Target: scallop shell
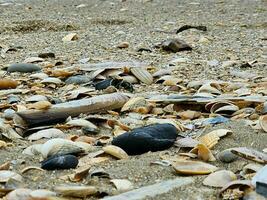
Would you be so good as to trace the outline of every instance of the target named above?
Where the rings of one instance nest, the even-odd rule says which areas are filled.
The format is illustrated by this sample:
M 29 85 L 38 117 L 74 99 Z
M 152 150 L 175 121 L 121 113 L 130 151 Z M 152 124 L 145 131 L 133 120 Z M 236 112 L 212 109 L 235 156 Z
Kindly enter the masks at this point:
M 219 170 L 221 171 L 217 171 L 213 173 L 212 173 L 205 178 L 203 182 L 203 184 L 207 186 L 218 187 L 222 187 L 231 182 L 235 180 L 237 180 L 237 176 L 231 171 L 225 170 Z
M 200 137 L 198 140 L 202 143 L 204 144 L 210 149 L 215 146 L 218 142 L 220 138 L 233 133 L 231 132 L 233 131 L 226 129 L 218 129 L 213 131 L 212 131 L 205 135 Z
M 64 138 L 65 136 L 65 135 L 61 130 L 54 128 L 49 128 L 51 129 L 47 129 L 39 131 L 29 136 L 28 139 L 29 140 L 33 141 L 34 140 L 38 140 L 42 138 Z
M 79 197 L 85 198 L 86 197 L 90 195 L 93 195 L 97 193 L 97 189 L 95 187 L 91 186 L 65 186 L 61 185 L 63 186 L 56 186 L 54 189 L 56 192 L 64 196 Z
M 21 182 L 23 178 L 21 178 L 23 177 L 15 172 L 7 170 L 0 170 L 0 183 L 4 183 L 6 182 L 11 178 L 17 180 Z
M 175 170 L 178 174 L 187 175 L 202 175 L 209 174 L 217 170 L 217 167 L 213 165 L 208 164 L 203 162 L 197 161 L 191 161 L 185 160 L 183 161 L 176 161 L 174 164 L 173 162 L 173 166 Z
M 265 163 L 266 165 L 267 161 L 267 154 L 253 149 L 250 149 L 246 147 L 240 147 L 238 148 L 233 148 L 232 147 L 231 152 L 243 158 L 250 160 L 252 160 L 259 163 Z
M 197 144 L 195 148 L 190 151 L 190 153 L 192 153 L 196 154 L 198 158 L 206 162 L 209 161 L 215 161 L 216 159 L 213 155 L 209 148 L 208 148 L 203 144 Z
M 110 145 L 103 147 L 103 151 L 106 153 L 111 155 L 119 159 L 128 159 L 129 157 L 127 153 L 122 149 L 119 147 L 113 145 Z
M 152 84 L 153 82 L 153 76 L 144 68 L 131 68 L 130 70 L 133 75 L 142 82 L 148 85 Z
M 78 146 L 76 143 L 69 140 L 59 138 L 53 139 L 52 139 L 43 144 L 41 150 L 42 157 L 45 158 L 56 155 L 74 154 L 81 153 L 85 151 L 82 147 Z
M 140 107 L 147 107 L 148 105 L 148 103 L 144 97 L 135 97 L 133 98 L 132 98 L 124 104 L 123 108 L 122 106 L 121 112 L 128 111 L 132 111 Z
M 259 123 L 262 129 L 266 132 L 267 132 L 267 115 L 264 115 L 259 118 Z

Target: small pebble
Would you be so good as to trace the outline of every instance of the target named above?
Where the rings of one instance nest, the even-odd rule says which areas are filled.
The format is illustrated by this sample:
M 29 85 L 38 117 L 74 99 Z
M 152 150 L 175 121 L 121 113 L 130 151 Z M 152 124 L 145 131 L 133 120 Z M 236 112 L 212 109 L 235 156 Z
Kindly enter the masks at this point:
M 13 118 L 16 112 L 12 109 L 6 109 L 3 114 L 3 117 L 8 120 L 14 119 Z
M 42 69 L 37 65 L 29 63 L 14 63 L 16 64 L 12 64 L 8 67 L 7 71 L 10 72 L 14 72 L 29 73 L 37 71 L 39 71 Z
M 226 150 L 219 152 L 217 156 L 219 160 L 225 163 L 229 163 L 234 161 L 238 159 L 238 156 L 232 153 L 231 152 L 230 150 L 232 149 L 226 149 Z

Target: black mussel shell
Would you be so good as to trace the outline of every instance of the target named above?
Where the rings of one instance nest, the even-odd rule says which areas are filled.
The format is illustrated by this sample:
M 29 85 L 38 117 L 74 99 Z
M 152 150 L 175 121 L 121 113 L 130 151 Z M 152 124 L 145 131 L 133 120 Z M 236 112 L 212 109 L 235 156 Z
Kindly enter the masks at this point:
M 137 128 L 129 132 L 127 132 L 113 139 L 112 144 L 117 146 L 121 148 L 125 151 L 130 155 L 136 155 L 144 153 L 150 151 L 159 151 L 167 149 L 173 145 L 178 135 L 178 132 L 176 128 L 171 124 L 166 123 L 164 124 L 159 124 L 151 125 L 139 128 Z
M 42 162 L 41 164 L 41 168 L 47 170 L 65 169 L 77 168 L 75 167 L 78 165 L 78 161 L 77 157 L 76 157 L 72 155 L 59 155 L 61 156 L 56 156 L 50 157 Z

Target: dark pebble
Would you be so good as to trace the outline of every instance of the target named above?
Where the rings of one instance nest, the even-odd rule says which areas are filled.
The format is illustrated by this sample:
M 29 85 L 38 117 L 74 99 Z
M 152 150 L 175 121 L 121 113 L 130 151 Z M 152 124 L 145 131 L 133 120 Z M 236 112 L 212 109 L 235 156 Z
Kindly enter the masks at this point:
M 58 156 L 54 156 L 47 159 L 43 161 L 42 160 L 41 167 L 42 169 L 49 170 L 63 169 L 67 169 L 76 168 L 76 167 L 78 164 L 78 160 L 75 156 L 71 155 L 62 155 Z
M 16 64 L 12 64 L 8 67 L 7 71 L 10 72 L 14 72 L 29 73 L 37 71 L 40 71 L 41 69 L 40 67 L 34 64 L 26 63 L 14 63 Z
M 164 41 L 163 41 L 161 45 L 161 46 L 163 50 L 175 53 L 181 51 L 188 51 L 192 50 L 192 47 L 188 45 L 185 41 L 178 39 L 169 39 Z
M 81 84 L 88 83 L 91 79 L 87 76 L 82 75 L 78 75 L 76 76 L 72 76 L 68 78 L 65 82 L 67 84 L 79 84 L 77 85 Z
M 129 132 L 123 134 L 113 139 L 112 144 L 117 146 L 121 148 L 125 151 L 130 155 L 136 155 L 144 153 L 150 151 L 159 151 L 167 149 L 171 147 L 174 143 L 178 135 L 177 129 L 172 125 L 167 123 L 165 124 L 158 124 L 137 128 Z
M 46 52 L 48 53 L 40 53 L 38 56 L 38 57 L 43 58 L 55 58 L 55 54 L 51 52 Z
M 99 129 L 95 129 L 90 127 L 84 127 L 83 126 L 82 131 L 84 134 L 88 134 L 95 135 L 99 133 Z

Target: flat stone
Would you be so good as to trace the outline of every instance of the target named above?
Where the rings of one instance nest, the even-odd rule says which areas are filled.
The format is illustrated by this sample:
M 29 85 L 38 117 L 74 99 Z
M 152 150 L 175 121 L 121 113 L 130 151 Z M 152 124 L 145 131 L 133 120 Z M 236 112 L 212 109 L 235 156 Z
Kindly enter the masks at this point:
M 87 76 L 82 75 L 78 75 L 76 76 L 72 76 L 68 78 L 65 82 L 67 84 L 79 84 L 77 85 L 82 84 L 89 82 L 91 79 Z
M 39 71 L 42 69 L 37 65 L 29 63 L 13 63 L 15 64 L 11 64 L 8 68 L 7 71 L 10 72 L 14 72 L 29 73 L 37 71 Z
M 148 186 L 147 186 L 137 189 L 127 192 L 114 196 L 105 198 L 102 200 L 126 200 L 124 199 L 131 200 L 138 200 L 145 199 L 148 197 L 154 197 L 161 194 L 166 193 L 169 191 L 174 189 L 175 188 L 187 185 L 193 183 L 193 179 L 191 178 L 176 178 L 176 179 L 164 181 Z

